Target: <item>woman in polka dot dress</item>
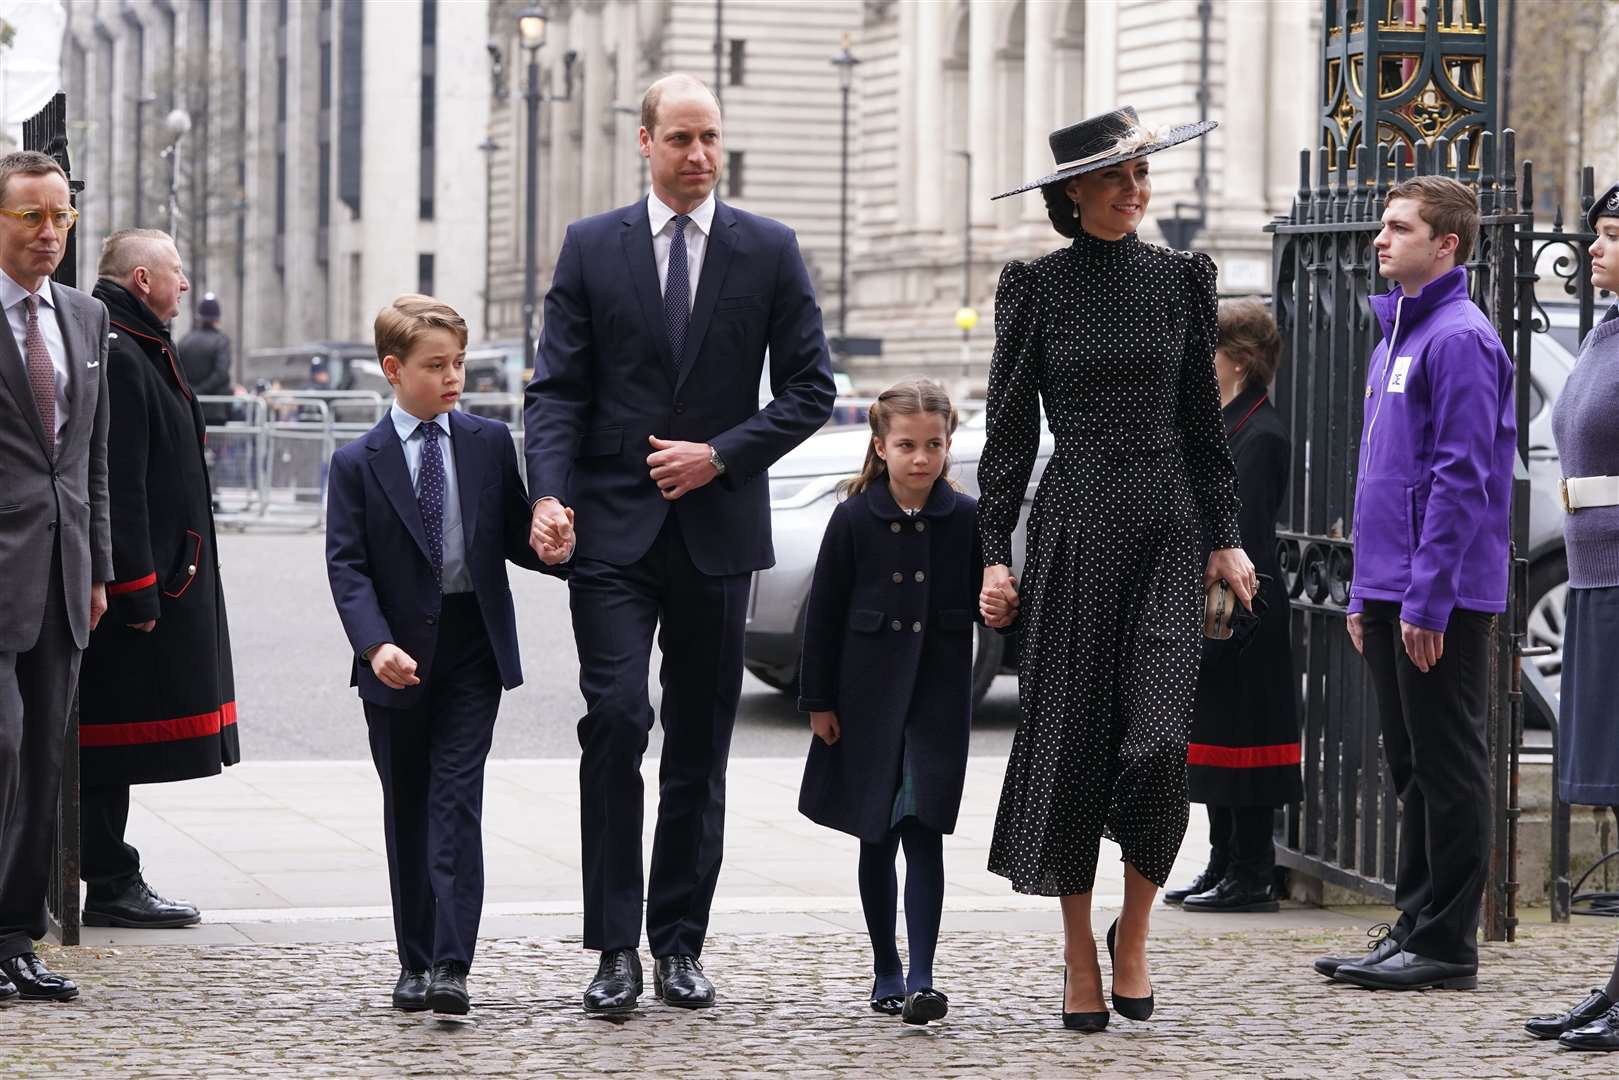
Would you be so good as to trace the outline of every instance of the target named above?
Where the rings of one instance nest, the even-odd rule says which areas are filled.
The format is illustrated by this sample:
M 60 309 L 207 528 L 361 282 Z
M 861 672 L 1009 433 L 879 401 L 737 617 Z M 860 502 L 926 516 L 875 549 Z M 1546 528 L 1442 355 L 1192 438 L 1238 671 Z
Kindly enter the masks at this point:
M 1028 264 L 1009 263 L 996 296 L 996 340 L 989 385 L 987 442 L 979 466 L 979 528 L 986 566 L 980 603 L 987 620 L 1013 610 L 1021 640 L 1020 700 L 1023 713 L 1005 778 L 988 865 L 1021 892 L 1060 896 L 1065 926 L 1065 1027 L 1100 1031 L 1108 1017 L 1089 916 L 1101 837 L 1117 841 L 1125 863 L 1125 908 L 1106 936 L 1113 967 L 1113 1006 L 1122 1016 L 1144 1021 L 1154 1007 L 1146 955 L 1150 910 L 1180 847 L 1188 821 L 1185 754 L 1200 653 L 1200 623 L 1205 589 L 1223 577 L 1246 605 L 1258 580 L 1239 544 L 1234 468 L 1226 443 L 1214 366 L 1216 268 L 1206 256 L 1147 245 L 1134 235 L 1150 199 L 1149 155 L 1206 133 L 1213 122 L 1181 126 L 1160 135 L 1142 130 L 1128 106 L 1051 134 L 1057 172 L 1010 193 L 1041 187 L 1053 225 L 1073 243 Z M 1057 444 L 1034 499 L 1021 582 L 1013 578 L 1011 539 L 1040 442 L 1041 402 Z

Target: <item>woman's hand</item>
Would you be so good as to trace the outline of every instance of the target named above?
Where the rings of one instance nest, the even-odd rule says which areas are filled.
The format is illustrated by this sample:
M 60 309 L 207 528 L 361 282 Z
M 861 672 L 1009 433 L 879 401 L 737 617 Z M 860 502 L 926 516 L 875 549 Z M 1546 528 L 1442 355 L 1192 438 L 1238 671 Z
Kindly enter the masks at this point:
M 997 629 L 1009 626 L 1017 617 L 1020 600 L 1017 591 L 1017 580 L 1012 577 L 1010 568 L 1002 564 L 994 564 L 985 568 L 980 598 L 980 613 L 986 625 Z
M 1258 575 L 1250 559 L 1240 547 L 1215 550 L 1211 553 L 1204 574 L 1204 588 L 1205 592 L 1223 578 L 1247 610 L 1252 611 L 1252 600 L 1258 589 Z
M 832 711 L 815 711 L 810 713 L 810 724 L 813 734 L 829 746 L 836 743 L 840 739 L 841 731 L 836 713 Z

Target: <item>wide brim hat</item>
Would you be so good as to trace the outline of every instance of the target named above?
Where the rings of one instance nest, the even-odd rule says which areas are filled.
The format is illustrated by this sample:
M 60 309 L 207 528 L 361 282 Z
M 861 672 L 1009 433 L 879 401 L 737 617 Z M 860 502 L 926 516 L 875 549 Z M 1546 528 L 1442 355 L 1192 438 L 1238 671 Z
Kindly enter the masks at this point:
M 1587 223 L 1591 232 L 1596 232 L 1597 222 L 1601 217 L 1619 217 L 1619 183 L 1616 183 L 1594 201 L 1587 214 Z
M 992 197 L 998 199 L 1040 188 L 1087 173 L 1153 154 L 1202 136 L 1219 125 L 1213 120 L 1179 125 L 1160 131 L 1144 129 L 1133 106 L 1123 107 L 1052 132 L 1048 140 L 1056 164 L 1055 171 L 1048 175 Z

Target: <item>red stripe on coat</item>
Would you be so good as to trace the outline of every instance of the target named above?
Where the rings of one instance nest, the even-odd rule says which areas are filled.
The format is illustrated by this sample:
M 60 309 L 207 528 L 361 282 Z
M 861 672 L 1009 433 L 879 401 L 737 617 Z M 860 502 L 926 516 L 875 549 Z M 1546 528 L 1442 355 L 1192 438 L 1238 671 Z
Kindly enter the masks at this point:
M 1187 761 L 1189 765 L 1194 765 L 1223 768 L 1259 768 L 1298 765 L 1301 760 L 1301 750 L 1297 741 L 1288 743 L 1264 746 L 1232 747 L 1193 743 L 1188 746 Z
M 163 720 L 114 724 L 86 724 L 80 726 L 80 743 L 82 747 L 115 747 L 179 741 L 217 734 L 225 727 L 236 724 L 236 707 L 233 701 L 224 703 L 218 710 L 195 715 Z
M 155 585 L 157 581 L 155 573 L 149 573 L 143 577 L 135 580 L 117 583 L 107 583 L 106 590 L 109 596 L 118 595 L 141 590 Z

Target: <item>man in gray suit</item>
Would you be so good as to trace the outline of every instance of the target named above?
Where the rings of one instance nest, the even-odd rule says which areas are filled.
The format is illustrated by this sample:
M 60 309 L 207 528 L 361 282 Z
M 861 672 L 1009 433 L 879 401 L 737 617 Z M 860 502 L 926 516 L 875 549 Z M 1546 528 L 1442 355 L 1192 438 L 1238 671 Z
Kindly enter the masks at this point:
M 79 994 L 74 983 L 49 971 L 31 949 L 47 929 L 46 890 L 54 841 L 66 731 L 82 651 L 107 606 L 104 582 L 112 577 L 107 471 L 108 399 L 106 385 L 108 314 L 99 300 L 49 280 L 64 255 L 68 233 L 76 222 L 65 173 L 52 158 L 33 151 L 0 155 L 0 303 L 7 324 L 0 333 L 0 584 L 6 601 L 0 607 L 0 998 L 63 1001 Z

